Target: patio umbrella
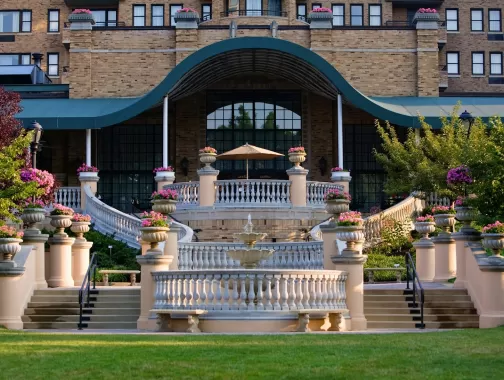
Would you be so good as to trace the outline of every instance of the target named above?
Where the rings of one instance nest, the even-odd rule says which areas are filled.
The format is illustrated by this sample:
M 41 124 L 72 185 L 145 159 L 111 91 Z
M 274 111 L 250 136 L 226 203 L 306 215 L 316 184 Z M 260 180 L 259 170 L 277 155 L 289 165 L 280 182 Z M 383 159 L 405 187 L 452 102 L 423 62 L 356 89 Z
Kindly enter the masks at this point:
M 260 160 L 273 159 L 284 155 L 282 154 L 265 149 L 255 146 L 246 144 L 217 156 L 218 159 L 241 160 L 246 160 L 246 177 L 248 180 L 248 160 Z

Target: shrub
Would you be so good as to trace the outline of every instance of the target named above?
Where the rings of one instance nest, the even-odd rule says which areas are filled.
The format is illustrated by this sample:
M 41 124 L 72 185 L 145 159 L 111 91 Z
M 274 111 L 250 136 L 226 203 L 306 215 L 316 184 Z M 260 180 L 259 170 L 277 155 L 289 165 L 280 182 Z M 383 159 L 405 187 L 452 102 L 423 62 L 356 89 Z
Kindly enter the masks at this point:
M 373 253 L 368 255 L 368 258 L 363 268 L 394 268 L 394 264 L 399 264 L 401 268 L 406 268 L 406 263 L 404 257 L 400 256 L 391 256 L 380 254 Z M 395 269 L 390 271 L 380 271 L 374 272 L 374 282 L 385 281 L 396 281 Z M 365 281 L 368 281 L 368 273 L 364 270 L 364 277 Z M 401 277 L 402 280 L 406 280 L 406 272 L 405 270 Z M 414 255 L 412 260 L 415 260 Z

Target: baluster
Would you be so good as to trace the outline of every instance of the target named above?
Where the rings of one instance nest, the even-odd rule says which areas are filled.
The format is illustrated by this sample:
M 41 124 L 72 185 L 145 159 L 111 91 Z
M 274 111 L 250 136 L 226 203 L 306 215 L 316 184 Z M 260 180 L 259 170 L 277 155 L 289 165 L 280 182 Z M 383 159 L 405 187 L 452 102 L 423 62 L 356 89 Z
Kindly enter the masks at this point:
M 279 276 L 281 275 L 275 275 L 274 273 L 273 278 L 273 309 L 276 310 L 281 310 L 280 299 L 280 280 Z
M 272 203 L 277 203 L 276 194 L 276 189 L 277 183 L 276 181 L 271 183 L 271 198 L 270 198 Z
M 209 310 L 213 310 L 214 308 L 214 278 L 213 274 L 207 274 L 206 276 L 208 280 L 209 285 L 207 295 L 208 303 L 207 301 L 208 309 Z
M 265 182 L 266 188 L 265 203 L 271 203 L 271 182 Z
M 249 275 L 248 274 L 249 285 L 249 289 L 247 297 L 248 302 L 248 306 L 247 309 L 250 310 L 255 310 L 255 304 L 254 306 L 255 296 L 255 291 L 254 287 L 256 286 L 257 282 L 257 277 L 253 274 Z
M 310 275 L 306 275 L 302 284 L 303 286 L 303 291 L 302 308 L 306 309 L 310 308 L 310 289 L 311 277 Z
M 222 310 L 228 310 L 230 309 L 230 305 L 229 301 L 230 297 L 229 290 L 229 277 L 231 277 L 227 274 L 222 275 L 224 282 L 224 290 Z
M 255 181 L 250 183 L 251 191 L 251 197 L 250 199 L 251 203 L 257 203 L 256 194 L 257 181 L 256 183 Z
M 322 294 L 321 279 L 319 275 L 316 275 L 315 278 L 315 305 L 317 309 L 321 309 L 322 307 L 322 301 L 321 303 L 322 298 Z
M 334 275 L 330 275 L 329 280 L 330 278 L 329 285 L 329 293 L 330 297 L 328 303 L 330 309 L 332 309 L 337 308 L 336 299 L 336 279 Z
M 231 280 L 233 288 L 232 296 L 233 300 L 233 302 L 231 306 L 231 310 L 238 310 L 238 300 L 239 296 L 238 291 L 238 275 L 231 275 Z
M 315 276 L 312 275 L 310 280 L 309 297 L 309 308 L 317 308 L 316 295 L 316 280 Z
M 161 308 L 166 308 L 168 302 L 169 292 L 168 285 L 169 285 L 168 281 L 168 277 L 166 274 L 162 276 L 163 286 L 162 293 L 162 297 Z
M 210 245 L 209 260 L 209 269 L 213 269 L 216 268 L 215 257 L 217 256 L 216 247 L 212 245 L 211 247 Z
M 193 285 L 192 302 L 192 307 L 193 309 L 197 309 L 200 301 L 200 289 L 201 283 L 198 277 L 198 275 L 191 275 Z
M 237 193 L 237 187 L 235 182 L 234 181 L 230 183 L 230 203 L 236 203 L 238 197 L 236 193 Z
M 295 300 L 297 309 L 303 309 L 303 302 L 302 304 L 303 298 L 303 284 L 305 280 L 305 276 L 303 275 L 297 275 L 296 284 L 296 298 Z
M 209 251 L 210 247 L 206 247 L 205 251 L 204 249 L 204 253 L 203 268 L 201 269 L 209 269 L 210 264 L 209 257 L 208 257 L 210 252 Z
M 261 181 L 260 184 L 260 198 L 259 203 L 264 203 L 265 199 L 265 182 Z
M 272 310 L 273 306 L 271 302 L 272 298 L 272 275 L 268 274 L 265 277 L 266 284 L 265 299 L 266 301 L 265 310 Z
M 251 182 L 249 181 L 247 181 L 246 188 L 246 197 L 245 202 L 250 203 L 252 203 L 252 201 L 250 197 L 250 190 Z
M 216 286 L 215 295 L 215 310 L 222 310 L 222 301 L 221 282 L 221 274 L 217 274 L 214 276 L 216 281 L 215 282 Z
M 286 199 L 286 203 L 290 204 L 291 203 L 290 198 L 290 192 L 291 184 L 290 180 L 287 184 L 287 190 Z
M 263 280 L 264 276 L 263 274 L 259 274 L 256 276 L 257 280 L 257 310 L 264 310 L 263 297 L 264 297 L 263 292 L 263 288 L 262 290 L 263 284 Z
M 246 310 L 247 308 L 246 301 L 247 297 L 246 286 L 246 277 L 248 277 L 244 274 L 240 274 L 239 276 L 240 284 L 240 294 L 239 298 L 240 298 L 239 310 Z
M 192 282 L 190 278 L 190 277 L 184 279 L 185 287 L 185 302 L 184 304 L 185 308 L 189 309 L 193 308 L 191 307 L 192 301 Z
M 288 279 L 287 279 L 282 275 L 281 274 L 280 287 L 280 298 L 281 296 L 280 302 L 281 306 L 281 310 L 287 310 L 289 309 L 288 300 L 288 292 L 287 288 L 288 284 Z
M 219 248 L 219 254 L 218 256 L 220 260 L 220 266 L 219 268 L 225 269 L 229 269 L 229 264 L 228 260 L 229 260 L 227 253 L 227 247 L 223 247 L 221 251 Z
M 296 309 L 296 302 L 295 304 L 296 298 L 295 285 L 296 279 L 292 276 L 294 275 L 289 275 L 288 279 L 286 279 L 288 282 L 288 307 L 291 311 Z
M 224 184 L 225 188 L 225 203 L 230 203 L 230 197 L 229 186 L 229 182 L 225 182 Z
M 175 287 L 174 292 L 174 308 L 177 309 L 180 307 L 180 292 L 181 290 L 180 286 L 181 286 L 179 277 L 177 275 L 174 279 L 174 283 Z
M 200 300 L 199 307 L 197 308 L 207 309 L 206 304 L 207 296 L 206 287 L 207 289 L 208 280 L 206 275 L 200 273 L 199 277 L 199 281 L 201 285 L 201 290 L 199 298 Z
M 327 300 L 328 300 L 327 281 L 327 277 L 325 276 L 321 276 L 321 290 L 322 288 L 321 302 L 322 308 L 327 309 L 328 307 Z

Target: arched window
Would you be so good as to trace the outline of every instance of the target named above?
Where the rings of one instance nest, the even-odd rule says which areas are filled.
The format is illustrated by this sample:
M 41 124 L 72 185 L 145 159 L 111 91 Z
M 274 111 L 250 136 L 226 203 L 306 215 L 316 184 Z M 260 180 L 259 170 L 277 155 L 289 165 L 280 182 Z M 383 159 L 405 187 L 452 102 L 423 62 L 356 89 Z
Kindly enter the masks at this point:
M 293 146 L 300 146 L 302 141 L 301 132 L 302 121 L 301 114 L 301 99 L 299 93 L 285 92 L 250 92 L 246 94 L 228 93 L 214 93 L 208 96 L 207 113 L 207 145 L 215 147 L 221 153 L 235 148 L 247 143 L 287 155 L 288 149 Z M 249 161 L 249 177 L 254 178 L 286 178 L 285 170 L 291 166 L 286 156 L 274 160 L 258 161 Z M 220 170 L 222 178 L 240 178 L 245 176 L 245 161 L 217 161 L 216 168 Z

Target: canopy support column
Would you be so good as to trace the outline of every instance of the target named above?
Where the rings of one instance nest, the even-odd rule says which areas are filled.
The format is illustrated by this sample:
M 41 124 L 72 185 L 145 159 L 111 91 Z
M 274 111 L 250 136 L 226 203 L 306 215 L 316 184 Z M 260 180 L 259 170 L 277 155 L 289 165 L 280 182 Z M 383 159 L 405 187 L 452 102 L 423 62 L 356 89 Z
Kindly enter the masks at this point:
M 91 166 L 91 129 L 86 129 L 86 165 Z
M 338 94 L 337 99 L 337 132 L 338 140 L 337 138 L 338 144 L 338 165 L 341 169 L 342 168 L 344 167 L 343 160 L 343 126 L 342 103 L 342 99 L 341 94 Z
M 167 168 L 168 164 L 168 96 L 165 96 L 163 100 L 163 159 L 162 166 Z

